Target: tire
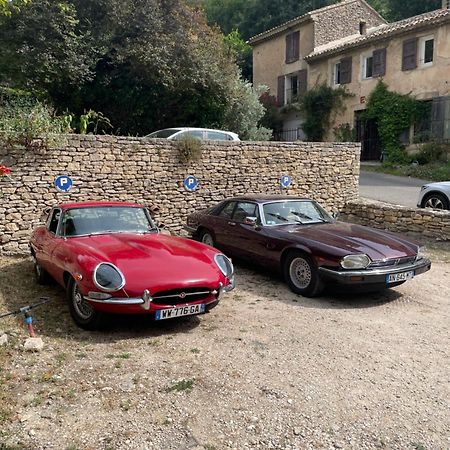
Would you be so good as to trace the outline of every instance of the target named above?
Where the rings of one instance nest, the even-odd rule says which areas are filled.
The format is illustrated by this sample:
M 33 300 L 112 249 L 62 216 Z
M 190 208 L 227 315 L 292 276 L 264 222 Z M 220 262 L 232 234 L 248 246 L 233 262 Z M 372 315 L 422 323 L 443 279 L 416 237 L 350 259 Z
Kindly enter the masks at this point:
M 424 208 L 430 208 L 443 210 L 448 209 L 450 209 L 450 206 L 449 201 L 443 194 L 437 193 L 432 193 L 428 195 L 422 200 L 422 205 L 420 205 Z
M 199 234 L 199 241 L 203 243 L 212 247 L 215 247 L 215 240 L 213 235 L 209 230 L 203 229 Z
M 83 298 L 80 292 L 77 284 L 73 278 L 70 278 L 67 287 L 67 299 L 69 303 L 69 311 L 75 323 L 80 327 L 87 330 L 94 330 L 99 328 L 103 314 L 97 311 L 85 300 Z
M 39 263 L 35 257 L 34 260 L 34 270 L 36 281 L 38 284 L 43 285 L 49 284 L 50 281 L 50 277 L 46 270 L 42 268 L 42 267 Z
M 305 297 L 313 297 L 319 295 L 323 289 L 324 285 L 318 274 L 317 268 L 310 257 L 304 253 L 296 252 L 292 252 L 286 258 L 283 265 L 283 271 L 285 279 L 290 288 L 294 293 L 299 294 Z

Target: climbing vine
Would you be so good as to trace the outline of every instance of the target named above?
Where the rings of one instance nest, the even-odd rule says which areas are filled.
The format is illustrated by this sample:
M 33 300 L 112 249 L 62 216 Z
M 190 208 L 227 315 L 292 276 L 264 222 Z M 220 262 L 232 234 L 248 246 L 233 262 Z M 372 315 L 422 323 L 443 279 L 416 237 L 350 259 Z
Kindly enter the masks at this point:
M 407 156 L 404 147 L 400 141 L 400 135 L 427 114 L 429 107 L 425 104 L 408 95 L 404 95 L 388 90 L 387 86 L 384 82 L 379 81 L 376 87 L 372 92 L 368 99 L 367 108 L 361 117 L 366 120 L 371 119 L 375 120 L 378 127 L 378 131 L 386 158 L 388 162 L 399 163 L 406 162 Z
M 305 120 L 302 127 L 309 141 L 323 141 L 336 114 L 345 109 L 344 100 L 352 96 L 344 87 L 334 88 L 324 85 L 320 85 L 306 92 L 300 99 L 300 109 L 304 112 Z

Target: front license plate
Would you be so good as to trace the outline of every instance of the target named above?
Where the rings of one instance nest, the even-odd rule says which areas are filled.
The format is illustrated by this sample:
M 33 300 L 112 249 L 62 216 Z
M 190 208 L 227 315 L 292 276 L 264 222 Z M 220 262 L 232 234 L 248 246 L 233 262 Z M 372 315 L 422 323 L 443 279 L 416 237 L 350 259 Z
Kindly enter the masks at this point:
M 199 314 L 205 312 L 205 304 L 197 304 L 195 305 L 185 306 L 166 309 L 156 311 L 155 318 L 157 320 L 162 320 L 166 319 L 179 317 L 183 316 Z
M 388 274 L 386 277 L 386 281 L 388 284 L 391 283 L 409 280 L 413 278 L 414 276 L 414 271 L 410 271 L 406 272 L 392 274 Z

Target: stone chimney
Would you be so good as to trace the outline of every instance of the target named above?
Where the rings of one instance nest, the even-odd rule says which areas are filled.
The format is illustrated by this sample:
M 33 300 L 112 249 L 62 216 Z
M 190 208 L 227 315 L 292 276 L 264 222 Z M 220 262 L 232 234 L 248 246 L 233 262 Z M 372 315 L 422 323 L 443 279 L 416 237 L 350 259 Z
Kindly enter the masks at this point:
M 450 0 L 442 0 L 442 9 L 450 9 Z

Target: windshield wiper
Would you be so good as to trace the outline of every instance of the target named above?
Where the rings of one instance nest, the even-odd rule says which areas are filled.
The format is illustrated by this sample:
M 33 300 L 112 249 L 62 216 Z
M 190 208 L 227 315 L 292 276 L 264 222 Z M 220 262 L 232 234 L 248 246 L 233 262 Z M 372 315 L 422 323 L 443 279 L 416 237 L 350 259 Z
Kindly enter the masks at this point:
M 274 217 L 285 222 L 292 222 L 287 218 L 286 217 L 279 215 L 281 214 L 270 213 L 266 213 L 266 214 Z M 299 220 L 295 221 L 298 223 L 303 223 Z
M 312 221 L 327 222 L 325 219 L 319 217 L 313 218 L 303 213 L 298 212 L 294 211 L 291 211 L 291 215 L 292 214 L 298 217 L 304 218 L 304 219 Z

